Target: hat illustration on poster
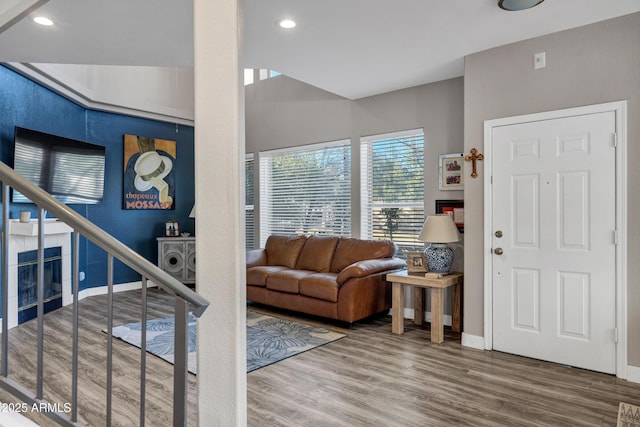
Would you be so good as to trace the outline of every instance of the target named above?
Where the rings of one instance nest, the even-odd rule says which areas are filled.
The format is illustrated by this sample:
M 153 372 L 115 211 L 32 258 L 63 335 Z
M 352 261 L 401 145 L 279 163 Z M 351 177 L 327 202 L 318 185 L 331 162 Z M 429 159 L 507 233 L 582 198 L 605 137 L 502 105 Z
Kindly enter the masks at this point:
M 134 180 L 134 186 L 139 191 L 146 191 L 155 186 L 154 183 L 164 178 L 171 172 L 173 164 L 172 160 L 166 156 L 162 156 L 156 151 L 149 151 L 141 154 L 134 165 L 134 171 L 136 172 L 136 176 Z

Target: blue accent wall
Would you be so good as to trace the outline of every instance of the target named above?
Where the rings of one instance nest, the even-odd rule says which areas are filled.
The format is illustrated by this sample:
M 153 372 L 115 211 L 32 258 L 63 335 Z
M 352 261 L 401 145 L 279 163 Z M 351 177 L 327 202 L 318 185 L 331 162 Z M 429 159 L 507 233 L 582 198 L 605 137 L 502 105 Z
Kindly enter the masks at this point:
M 179 221 L 181 231 L 194 232 L 194 219 L 187 218 L 194 203 L 194 131 L 192 127 L 123 115 L 89 110 L 78 105 L 5 67 L 0 65 L 0 160 L 7 162 L 12 157 L 14 126 L 37 130 L 91 143 L 106 147 L 105 189 L 103 202 L 95 205 L 69 205 L 76 211 L 152 262 L 157 263 L 157 250 L 156 237 L 164 236 L 164 222 L 171 220 Z M 177 153 L 174 169 L 176 185 L 175 210 L 153 210 L 139 211 L 122 209 L 123 183 L 123 134 L 129 134 L 176 141 Z M 80 285 L 80 289 L 106 285 L 107 256 L 101 249 L 82 238 L 80 249 L 80 270 L 85 272 L 86 278 Z M 114 283 L 127 283 L 141 280 L 139 275 L 119 262 L 114 262 Z M 32 211 L 32 218 L 37 216 L 36 205 L 12 204 L 9 217 L 17 218 L 20 210 L 28 209 Z

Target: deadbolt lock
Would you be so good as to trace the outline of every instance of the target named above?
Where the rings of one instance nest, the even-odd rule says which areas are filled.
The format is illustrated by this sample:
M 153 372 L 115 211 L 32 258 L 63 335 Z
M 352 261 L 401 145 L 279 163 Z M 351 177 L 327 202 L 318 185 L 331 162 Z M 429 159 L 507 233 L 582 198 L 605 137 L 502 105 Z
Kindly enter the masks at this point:
M 494 249 L 494 253 L 497 255 L 502 255 L 504 251 L 503 250 L 503 249 L 499 247 Z
M 495 236 L 498 238 L 502 238 L 503 236 L 503 232 L 500 230 L 499 230 L 495 232 Z

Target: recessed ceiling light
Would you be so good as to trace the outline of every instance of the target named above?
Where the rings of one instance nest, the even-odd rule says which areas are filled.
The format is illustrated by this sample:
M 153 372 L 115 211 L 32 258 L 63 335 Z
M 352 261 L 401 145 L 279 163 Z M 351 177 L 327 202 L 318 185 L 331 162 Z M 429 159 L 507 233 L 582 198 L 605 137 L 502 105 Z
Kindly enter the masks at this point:
M 35 22 L 41 25 L 47 26 L 51 26 L 54 24 L 53 21 L 48 18 L 42 16 L 38 16 L 33 19 L 34 21 Z
M 292 29 L 296 27 L 296 22 L 291 19 L 286 18 L 278 21 L 278 24 L 281 28 L 286 29 Z
M 509 11 L 518 11 L 528 9 L 537 6 L 545 0 L 499 0 L 498 4 L 501 9 Z

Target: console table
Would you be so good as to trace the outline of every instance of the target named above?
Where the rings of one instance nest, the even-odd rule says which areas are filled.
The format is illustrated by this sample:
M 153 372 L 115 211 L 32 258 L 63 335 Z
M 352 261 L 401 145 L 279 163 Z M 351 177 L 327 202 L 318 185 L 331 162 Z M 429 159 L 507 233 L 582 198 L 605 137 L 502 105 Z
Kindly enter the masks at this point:
M 453 287 L 453 299 L 452 330 L 459 333 L 461 329 L 461 315 L 462 293 L 463 273 L 452 273 L 439 278 L 426 278 L 423 273 L 409 273 L 405 271 L 387 274 L 386 280 L 392 283 L 392 334 L 404 334 L 404 286 L 411 286 L 415 287 L 414 312 L 414 323 L 421 325 L 424 321 L 424 292 L 426 288 L 431 289 L 431 342 L 441 344 L 444 340 L 444 327 L 443 322 L 444 300 L 443 296 L 445 288 Z
M 195 279 L 196 269 L 195 264 L 196 260 L 195 245 L 195 237 L 191 236 L 189 237 L 161 237 L 157 238 L 158 246 L 158 267 L 160 268 L 175 278 L 185 284 L 195 284 Z

